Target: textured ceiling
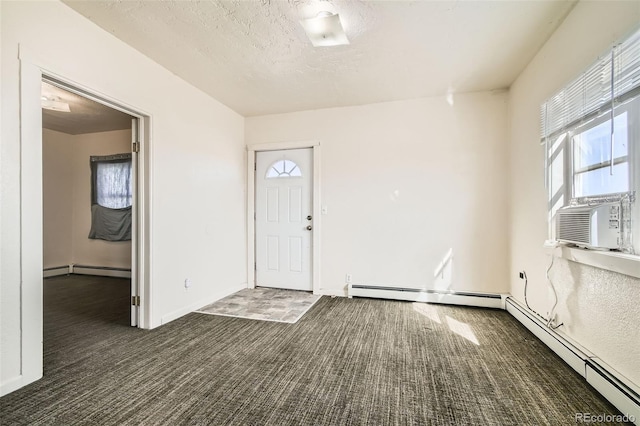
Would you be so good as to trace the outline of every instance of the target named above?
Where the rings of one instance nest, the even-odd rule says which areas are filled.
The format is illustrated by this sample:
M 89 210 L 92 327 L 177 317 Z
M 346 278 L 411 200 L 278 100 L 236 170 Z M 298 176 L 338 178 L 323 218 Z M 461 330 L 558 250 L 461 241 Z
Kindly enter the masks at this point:
M 88 133 L 92 133 L 116 130 L 130 129 L 132 117 L 126 114 L 47 83 L 43 81 L 41 92 L 42 96 L 69 104 L 70 112 L 54 111 L 42 108 L 42 124 L 43 128 L 74 135 Z
M 66 4 L 171 71 L 241 114 L 247 116 L 388 101 L 461 92 L 502 89 L 508 88 L 576 3 L 569 1 L 360 1 L 353 0 L 167 1 L 80 1 L 65 0 Z M 298 20 L 315 16 L 321 9 L 339 13 L 351 44 L 346 46 L 313 48 Z

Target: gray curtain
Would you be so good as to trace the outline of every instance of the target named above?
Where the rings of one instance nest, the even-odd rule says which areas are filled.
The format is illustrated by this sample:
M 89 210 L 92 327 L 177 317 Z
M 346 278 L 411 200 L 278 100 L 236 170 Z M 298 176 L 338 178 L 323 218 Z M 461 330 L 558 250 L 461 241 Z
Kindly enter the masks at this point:
M 91 229 L 89 235 L 89 239 L 100 239 L 108 241 L 127 241 L 131 240 L 132 209 L 131 206 L 120 209 L 113 209 L 104 207 L 97 204 L 91 205 Z

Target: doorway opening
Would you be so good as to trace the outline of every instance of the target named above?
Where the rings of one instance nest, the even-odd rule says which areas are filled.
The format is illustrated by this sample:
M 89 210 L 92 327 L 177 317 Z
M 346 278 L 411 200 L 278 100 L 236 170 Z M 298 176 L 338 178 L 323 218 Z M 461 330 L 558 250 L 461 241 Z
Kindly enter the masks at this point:
M 59 81 L 43 76 L 41 94 L 42 118 L 42 158 L 43 230 L 42 235 L 44 320 L 45 344 L 49 337 L 46 332 L 56 329 L 68 322 L 79 323 L 93 321 L 135 326 L 139 326 L 139 283 L 135 273 L 138 243 L 137 223 L 138 219 L 138 139 L 140 122 L 137 117 L 85 96 Z
M 44 320 L 43 297 L 44 284 L 43 273 L 43 184 L 42 101 L 42 85 L 44 81 L 137 118 L 135 152 L 132 156 L 133 167 L 139 167 L 135 172 L 138 186 L 132 192 L 135 198 L 132 204 L 132 233 L 135 237 L 135 248 L 132 247 L 131 262 L 132 291 L 136 291 L 134 308 L 128 309 L 140 328 L 151 328 L 151 316 L 149 308 L 152 296 L 149 279 L 150 269 L 150 223 L 149 216 L 150 195 L 148 190 L 150 183 L 150 166 L 149 162 L 151 117 L 133 106 L 129 106 L 105 93 L 97 95 L 95 90 L 69 79 L 44 62 L 21 49 L 19 53 L 20 65 L 20 102 L 19 115 L 20 161 L 19 202 L 20 220 L 20 338 L 20 376 L 1 391 L 5 393 L 43 378 L 43 332 Z

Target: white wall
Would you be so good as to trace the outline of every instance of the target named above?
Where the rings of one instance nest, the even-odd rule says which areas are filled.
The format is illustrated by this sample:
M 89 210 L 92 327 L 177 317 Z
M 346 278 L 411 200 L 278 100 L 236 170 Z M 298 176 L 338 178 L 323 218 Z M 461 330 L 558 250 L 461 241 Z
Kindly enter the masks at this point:
M 525 270 L 529 278 L 528 299 L 533 309 L 545 315 L 551 308 L 553 300 L 544 274 L 551 260 L 543 251 L 542 245 L 547 236 L 546 199 L 543 174 L 544 152 L 539 143 L 539 104 L 590 65 L 598 57 L 640 23 L 640 2 L 579 2 L 567 18 L 511 87 L 509 102 L 510 108 L 510 241 L 511 251 L 510 274 L 511 292 L 518 300 L 523 301 L 523 282 L 517 278 L 518 271 Z M 563 260 L 557 260 L 550 276 L 558 289 L 559 300 L 558 309 L 559 320 L 565 324 L 560 330 L 586 348 L 636 384 L 640 386 L 640 307 L 639 301 L 640 280 Z
M 124 130 L 74 135 L 43 129 L 43 237 L 43 256 L 44 268 L 74 264 L 94 266 L 126 268 L 131 268 L 131 241 L 116 242 L 88 239 L 91 224 L 91 206 L 90 156 L 129 152 L 131 143 L 131 130 Z
M 21 211 L 21 200 L 37 206 L 41 197 L 41 146 L 36 146 L 40 129 L 20 129 L 20 123 L 39 123 L 39 82 L 31 71 L 34 65 L 151 116 L 150 143 L 146 154 L 150 169 L 148 220 L 150 224 L 150 277 L 151 305 L 145 325 L 155 327 L 246 285 L 245 177 L 244 118 L 185 82 L 59 2 L 49 2 L 2 2 L 1 33 L 1 114 L 2 124 L 0 166 L 2 172 L 1 209 L 0 393 L 6 393 L 38 378 L 41 373 L 41 304 L 42 238 L 37 232 L 42 220 L 41 210 Z M 20 69 L 28 78 L 21 81 L 27 90 L 20 99 Z M 40 250 L 20 252 L 25 241 Z M 21 177 L 21 168 L 33 172 L 36 179 Z M 184 278 L 190 278 L 194 284 L 187 292 L 184 287 Z M 42 32 L 53 23 L 56 31 Z M 21 226 L 21 214 L 28 220 Z M 21 69 L 20 54 L 25 60 Z M 24 115 L 20 115 L 22 101 Z
M 68 265 L 73 262 L 73 246 L 72 242 L 73 224 L 73 203 L 74 169 L 70 160 L 73 154 L 74 142 L 74 135 L 43 129 L 43 235 L 43 268 Z
M 479 93 L 456 96 L 452 107 L 442 97 L 246 118 L 245 132 L 247 144 L 274 142 L 314 140 L 321 143 L 321 204 L 327 206 L 328 214 L 321 217 L 321 285 L 323 294 L 345 295 L 345 274 L 350 272 L 354 283 L 434 288 L 434 271 L 449 249 L 453 250 L 453 280 L 449 290 L 505 293 L 508 289 L 507 277 L 506 132 L 506 94 Z

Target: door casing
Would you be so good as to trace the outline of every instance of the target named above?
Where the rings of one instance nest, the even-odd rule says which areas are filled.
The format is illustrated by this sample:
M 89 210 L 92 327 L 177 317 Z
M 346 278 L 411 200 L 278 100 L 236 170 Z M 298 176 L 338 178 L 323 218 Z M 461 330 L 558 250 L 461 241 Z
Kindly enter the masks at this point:
M 139 119 L 140 143 L 138 179 L 138 203 L 137 226 L 138 240 L 136 270 L 140 295 L 139 328 L 151 328 L 152 293 L 150 283 L 150 216 L 148 208 L 151 204 L 150 186 L 151 182 L 150 145 L 151 115 L 139 108 L 130 106 L 105 94 L 98 95 L 86 85 L 66 77 L 59 68 L 28 50 L 23 44 L 19 44 L 18 58 L 20 63 L 19 97 L 20 183 L 19 193 L 20 225 L 20 263 L 19 267 L 20 287 L 20 315 L 19 319 L 20 337 L 20 370 L 19 375 L 0 385 L 0 395 L 6 395 L 43 377 L 43 284 L 42 169 L 42 146 L 41 89 L 43 77 L 60 82 L 68 89 L 131 115 Z
M 144 133 L 143 124 L 143 116 L 119 105 L 111 101 L 95 95 L 90 92 L 77 87 L 73 84 L 58 79 L 43 71 L 42 80 L 68 91 L 89 99 L 132 116 L 132 136 L 131 147 L 138 143 L 138 150 L 132 150 L 132 164 L 134 175 L 133 183 L 132 224 L 131 273 L 131 315 L 130 326 L 141 327 L 142 299 L 141 293 L 140 270 L 138 263 L 139 258 L 144 258 L 140 241 L 141 229 L 141 221 L 140 212 L 145 210 L 142 205 L 141 189 L 145 186 L 140 182 L 141 178 L 140 171 L 144 169 L 141 165 L 141 146 Z M 133 304 L 135 299 L 138 304 Z
M 312 190 L 313 210 L 313 227 L 314 231 L 312 239 L 312 282 L 313 294 L 322 294 L 320 267 L 321 263 L 320 255 L 322 222 L 321 215 L 320 179 L 321 175 L 320 161 L 321 155 L 321 146 L 319 141 L 295 141 L 293 142 L 284 142 L 253 144 L 247 146 L 247 288 L 255 288 L 255 170 L 256 152 L 305 148 L 312 148 L 313 164 L 313 186 Z
M 98 94 L 80 83 L 69 79 L 58 73 L 51 67 L 20 46 L 19 58 L 21 63 L 21 147 L 27 151 L 31 151 L 34 155 L 27 157 L 23 156 L 21 165 L 22 175 L 41 176 L 42 166 L 42 124 L 40 118 L 40 96 L 34 97 L 32 92 L 39 89 L 43 80 L 54 84 L 72 92 L 128 114 L 136 118 L 139 146 L 136 163 L 137 169 L 137 181 L 135 210 L 136 223 L 132 224 L 132 230 L 136 235 L 136 243 L 132 249 L 132 277 L 137 283 L 136 291 L 141 300 L 138 309 L 138 328 L 151 328 L 151 291 L 149 279 L 150 263 L 149 249 L 150 245 L 150 225 L 148 209 L 150 202 L 150 147 L 151 115 L 143 112 L 138 108 L 129 106 L 122 102 L 102 94 Z M 30 223 L 42 223 L 41 197 L 42 187 L 41 179 L 29 179 L 21 189 L 21 197 L 24 203 L 30 203 L 41 208 L 28 209 L 31 213 L 23 212 L 21 220 L 23 228 Z M 42 226 L 31 226 L 37 232 L 22 238 L 21 249 L 23 258 L 31 258 L 33 253 L 42 253 Z M 42 273 L 42 255 L 30 262 L 31 266 L 39 265 L 39 275 Z M 43 283 L 41 277 L 36 287 L 41 295 Z M 31 274 L 23 267 L 22 276 Z M 28 307 L 23 307 L 28 311 L 33 311 Z M 34 250 L 35 245 L 41 248 Z M 42 305 L 36 310 L 41 311 Z

